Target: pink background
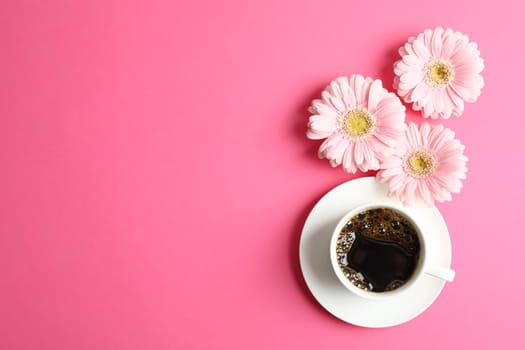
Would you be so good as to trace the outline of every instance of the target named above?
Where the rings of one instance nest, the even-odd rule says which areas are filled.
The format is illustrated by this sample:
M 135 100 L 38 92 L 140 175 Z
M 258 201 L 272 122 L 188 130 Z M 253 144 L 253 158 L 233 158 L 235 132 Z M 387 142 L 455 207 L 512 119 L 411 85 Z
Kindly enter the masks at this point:
M 521 206 L 525 199 L 523 153 L 525 148 L 523 39 L 525 6 L 519 1 L 299 1 L 183 1 L 155 0 L 37 1 L 7 0 L 0 11 L 0 165 L 0 349 L 235 349 L 426 348 L 525 349 L 525 283 L 523 277 L 525 239 Z M 305 139 L 308 103 L 336 76 L 358 73 L 381 79 L 391 87 L 396 49 L 411 35 L 439 25 L 462 31 L 478 43 L 486 62 L 485 87 L 477 104 L 467 104 L 464 116 L 445 121 L 467 147 L 469 174 L 463 191 L 450 202 L 439 205 L 451 233 L 456 281 L 447 285 L 435 303 L 421 316 L 400 326 L 376 330 L 356 327 L 337 320 L 316 303 L 304 284 L 297 259 L 301 225 L 317 200 L 333 187 L 354 177 L 315 157 L 319 143 Z M 409 111 L 409 120 L 424 121 L 419 115 Z

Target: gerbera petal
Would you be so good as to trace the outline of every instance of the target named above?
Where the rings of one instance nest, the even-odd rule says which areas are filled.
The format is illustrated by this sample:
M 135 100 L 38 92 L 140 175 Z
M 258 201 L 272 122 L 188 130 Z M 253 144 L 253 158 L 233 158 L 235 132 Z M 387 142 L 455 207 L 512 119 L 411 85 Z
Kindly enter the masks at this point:
M 464 103 L 460 96 L 454 91 L 449 87 L 445 89 L 445 90 L 454 107 L 463 109 Z
M 474 43 L 469 43 L 463 39 L 460 43 L 458 43 L 453 53 L 450 58 L 450 62 L 454 62 L 454 66 L 459 66 L 469 64 L 475 60 L 479 56 L 476 51 L 477 51 L 477 45 Z
M 328 137 L 333 133 L 329 131 L 322 131 L 310 129 L 308 129 L 306 134 L 307 138 L 308 138 L 312 140 L 318 140 L 323 139 Z
M 417 105 L 417 110 L 421 110 L 424 106 L 432 102 L 435 91 L 435 90 L 429 87 L 422 93 L 420 98 L 419 101 L 414 102 L 414 105 L 418 104 Z
M 364 160 L 363 164 L 366 164 L 367 168 L 367 170 L 375 170 L 379 168 L 379 161 L 375 154 L 376 149 L 375 148 L 372 142 L 369 142 L 369 139 L 366 139 L 361 142 Z M 382 157 L 382 154 L 378 155 Z
M 415 40 L 413 43 L 413 47 L 415 52 L 418 57 L 424 61 L 425 61 L 429 60 L 431 56 L 431 52 L 429 50 L 424 44 L 423 42 L 419 40 Z
M 484 62 L 480 59 L 474 59 L 467 64 L 465 64 L 456 66 L 455 68 L 456 78 L 459 74 L 459 76 L 472 76 L 476 74 L 478 74 L 482 71 L 484 67 Z
M 357 170 L 357 166 L 354 159 L 353 155 L 354 149 L 354 144 L 350 142 L 346 149 L 343 156 L 343 167 L 345 171 L 351 173 L 355 173 Z
M 344 139 L 345 138 L 340 138 L 338 141 L 331 146 L 327 148 L 326 153 L 325 155 L 327 159 L 331 160 L 332 162 L 331 161 L 333 167 L 337 166 L 341 164 L 343 155 L 345 150 L 348 145 L 348 140 Z
M 404 111 L 404 107 L 401 103 L 397 96 L 392 93 L 388 93 L 378 102 L 377 106 L 377 110 L 376 108 L 375 113 L 385 112 L 386 114 L 386 110 L 396 109 L 396 114 L 398 109 L 403 109 Z
M 404 73 L 409 72 L 413 70 L 414 69 L 401 60 L 398 60 L 394 65 L 394 71 L 396 75 L 400 76 Z
M 451 83 L 449 87 L 457 96 L 466 101 L 467 100 L 469 99 L 471 94 L 471 90 L 467 87 L 463 86 L 462 85 L 457 83 L 455 81 Z
M 356 163 L 359 168 L 362 163 L 363 163 L 364 159 L 363 151 L 362 149 L 362 145 L 360 142 L 356 142 L 355 144 L 354 142 L 354 158 Z
M 333 133 L 336 129 L 336 123 L 335 119 L 320 116 L 314 116 L 319 118 L 314 119 L 310 118 L 310 123 L 309 121 L 308 126 L 310 129 L 319 133 L 326 132 Z
M 353 89 L 356 99 L 356 104 L 358 105 L 362 103 L 363 97 L 363 85 L 365 80 L 363 76 L 361 75 L 353 75 L 350 79 L 350 85 Z
M 448 178 L 442 174 L 438 173 L 433 176 L 436 181 L 442 188 L 447 190 L 447 192 L 454 193 L 458 193 L 460 190 L 462 186 L 461 182 L 457 179 Z
M 390 190 L 395 193 L 402 189 L 406 181 L 407 177 L 399 168 L 390 168 L 384 169 L 384 163 L 381 163 L 382 170 L 379 171 L 377 175 L 380 180 L 384 182 L 388 182 Z
M 441 90 L 434 92 L 434 109 L 436 114 L 442 113 L 444 109 L 444 99 Z
M 431 130 L 429 134 L 427 147 L 433 150 L 437 153 L 441 151 L 444 144 L 450 140 L 454 138 L 454 133 L 449 129 L 445 129 L 443 125 L 435 125 Z
M 430 134 L 431 129 L 430 124 L 425 122 L 421 125 L 418 133 L 417 144 L 427 147 L 429 142 Z M 417 126 L 416 129 L 417 131 Z
M 318 157 L 321 159 L 326 158 L 326 153 L 327 149 L 331 147 L 335 144 L 339 142 L 342 137 L 340 134 L 335 133 L 330 135 L 326 138 L 326 139 L 321 145 L 318 151 Z
M 448 191 L 436 184 L 436 182 L 433 177 L 429 177 L 426 182 L 429 189 L 437 201 L 443 202 L 444 201 L 448 198 L 446 194 Z
M 443 101 L 443 109 L 440 114 L 440 118 L 447 119 L 451 117 L 452 111 L 454 107 L 454 104 L 449 95 L 447 90 L 441 90 L 439 93 L 441 94 L 441 98 Z
M 413 47 L 413 39 L 412 42 L 408 42 L 401 48 L 404 49 L 405 53 L 404 55 L 400 53 L 401 56 L 410 55 L 416 56 L 417 55 L 414 50 Z
M 434 30 L 432 34 L 431 49 L 432 55 L 435 57 L 440 57 L 441 55 L 442 47 L 443 45 L 442 36 L 444 29 L 439 27 Z
M 409 53 L 404 47 L 400 47 L 398 50 L 399 55 L 402 56 L 409 54 Z
M 401 195 L 401 199 L 402 201 L 405 205 L 413 203 L 418 196 L 417 193 L 417 180 L 413 179 L 414 180 L 409 181 L 405 187 L 405 191 Z
M 418 70 L 412 70 L 400 75 L 400 81 L 407 85 L 410 89 L 411 88 L 415 86 L 421 82 L 423 78 L 423 74 L 422 71 Z
M 322 102 L 322 100 L 317 99 L 312 101 L 312 106 L 311 106 L 317 114 L 331 116 L 336 117 L 337 115 L 337 111 L 329 105 L 326 104 Z
M 335 96 L 333 91 L 330 86 L 327 89 L 322 92 L 322 98 L 324 103 L 328 105 L 329 105 L 340 113 L 343 113 L 345 110 L 345 106 L 340 96 Z
M 423 106 L 423 115 L 424 117 L 428 117 L 437 118 L 436 114 L 435 116 L 434 113 L 434 103 L 432 100 L 432 103 L 428 103 Z
M 423 33 L 422 34 L 422 39 L 427 47 L 431 47 L 431 43 L 433 34 L 433 30 L 429 29 L 425 29 Z M 419 39 L 419 36 L 418 37 Z
M 424 65 L 424 61 L 423 61 L 419 58 L 415 56 L 409 55 L 407 55 L 402 57 L 403 62 L 409 66 L 413 69 L 422 69 Z
M 461 73 L 457 73 L 455 77 L 453 82 L 455 86 L 459 85 L 470 90 L 474 89 L 472 88 L 477 88 L 477 82 L 475 79 L 475 75 Z
M 368 105 L 370 90 L 374 80 L 368 77 L 369 78 L 365 78 L 362 89 L 362 94 L 360 102 L 358 99 L 358 105 L 360 105 L 367 108 L 368 110 Z
M 346 107 L 346 109 L 348 109 L 355 106 L 355 99 L 353 95 L 354 94 L 350 94 L 350 89 L 349 82 L 347 77 L 340 77 L 335 80 L 339 85 L 340 90 L 343 101 Z
M 411 97 L 411 101 L 418 101 L 420 100 L 429 93 L 430 88 L 427 84 L 423 82 L 423 83 L 417 85 L 412 92 Z
M 328 121 L 335 124 L 337 120 L 338 119 L 334 116 L 330 115 L 311 115 L 309 118 L 309 124 L 312 123 L 319 121 Z
M 407 187 L 408 183 L 413 179 L 411 177 L 406 175 L 407 174 L 404 174 L 396 177 L 399 179 L 397 181 L 393 183 L 393 192 L 398 196 L 402 196 Z
M 408 145 L 418 145 L 419 143 L 419 132 L 416 124 L 412 122 L 408 124 L 406 134 L 407 141 Z
M 449 59 L 451 54 L 453 53 L 455 46 L 455 39 L 453 33 L 451 29 L 447 29 L 444 34 L 443 37 L 443 45 L 441 51 L 440 57 L 444 59 Z
M 342 79 L 337 79 L 333 81 L 332 81 L 328 87 L 327 86 L 327 91 L 329 91 L 333 97 L 334 101 L 338 102 L 337 103 L 342 105 L 344 111 L 347 108 L 343 90 L 344 90 L 341 85 L 342 81 Z
M 370 88 L 368 99 L 368 110 L 374 113 L 375 110 L 379 102 L 383 96 L 384 94 L 384 90 L 382 86 L 381 80 L 377 79 L 372 84 Z
M 421 196 L 421 197 L 426 204 L 430 206 L 431 206 L 433 202 L 432 195 L 426 183 L 426 182 L 420 180 L 420 181 L 416 182 L 418 183 L 418 191 Z

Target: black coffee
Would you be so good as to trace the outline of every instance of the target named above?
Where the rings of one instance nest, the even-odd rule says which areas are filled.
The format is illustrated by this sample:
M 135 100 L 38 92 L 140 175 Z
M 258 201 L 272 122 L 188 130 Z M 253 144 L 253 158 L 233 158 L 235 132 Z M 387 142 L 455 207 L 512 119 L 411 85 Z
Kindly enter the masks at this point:
M 395 290 L 407 282 L 416 268 L 419 259 L 420 245 L 415 227 L 401 212 L 388 208 L 376 208 L 362 211 L 351 218 L 345 225 L 339 235 L 337 243 L 337 253 L 338 263 L 344 274 L 353 284 L 362 289 L 375 292 L 382 292 Z

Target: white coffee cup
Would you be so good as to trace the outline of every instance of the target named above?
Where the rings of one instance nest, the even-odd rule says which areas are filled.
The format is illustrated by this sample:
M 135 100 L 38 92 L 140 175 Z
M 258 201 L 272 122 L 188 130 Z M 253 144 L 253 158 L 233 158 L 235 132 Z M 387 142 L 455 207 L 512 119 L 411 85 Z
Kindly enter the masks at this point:
M 427 259 L 427 250 L 432 248 L 428 246 L 429 238 L 427 237 L 433 233 L 430 230 L 421 228 L 425 226 L 418 224 L 417 216 L 409 214 L 403 206 L 387 203 L 374 202 L 359 206 L 351 210 L 340 219 L 333 232 L 330 244 L 330 258 L 333 269 L 339 280 L 348 290 L 355 294 L 364 298 L 380 300 L 389 299 L 407 291 L 413 286 L 426 274 L 449 282 L 453 281 L 456 272 L 444 266 L 434 266 L 429 263 Z M 418 235 L 420 250 L 416 266 L 408 280 L 401 286 L 396 289 L 389 291 L 379 292 L 369 291 L 358 287 L 351 282 L 344 274 L 337 260 L 337 243 L 340 232 L 349 220 L 353 217 L 364 211 L 378 208 L 384 208 L 393 210 L 401 213 L 412 225 Z

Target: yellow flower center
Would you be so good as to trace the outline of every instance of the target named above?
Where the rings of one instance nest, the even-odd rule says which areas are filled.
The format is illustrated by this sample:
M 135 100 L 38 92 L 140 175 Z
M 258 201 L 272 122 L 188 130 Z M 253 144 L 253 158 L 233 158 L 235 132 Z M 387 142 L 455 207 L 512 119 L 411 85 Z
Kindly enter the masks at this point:
M 454 68 L 449 62 L 441 60 L 433 60 L 428 63 L 425 68 L 425 80 L 431 85 L 437 88 L 443 88 L 447 86 L 452 80 L 454 76 Z
M 405 163 L 405 168 L 407 172 L 415 178 L 422 179 L 426 178 L 432 175 L 436 171 L 437 162 L 434 155 L 430 151 L 424 150 L 419 150 L 412 153 L 406 158 Z
M 369 135 L 373 133 L 375 125 L 375 117 L 365 109 L 358 107 L 347 112 L 344 118 L 342 128 L 347 135 L 348 136 L 354 139 L 360 139 Z

